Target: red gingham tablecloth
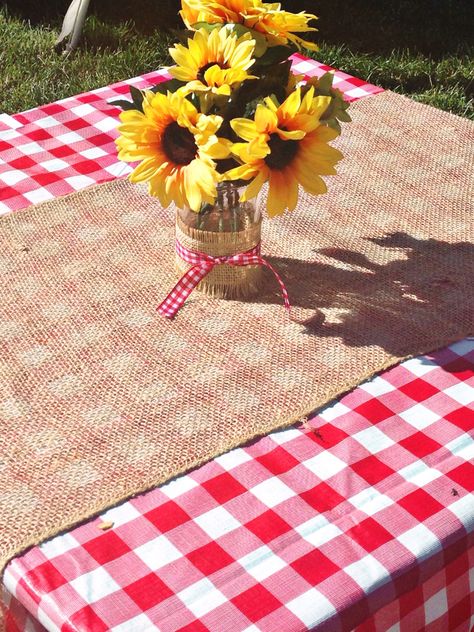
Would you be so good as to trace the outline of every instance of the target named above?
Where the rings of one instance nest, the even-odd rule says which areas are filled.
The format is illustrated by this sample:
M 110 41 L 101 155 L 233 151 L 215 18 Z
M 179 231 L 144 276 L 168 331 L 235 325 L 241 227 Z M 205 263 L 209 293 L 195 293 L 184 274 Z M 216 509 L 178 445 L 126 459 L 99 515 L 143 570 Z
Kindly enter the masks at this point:
M 474 439 L 474 339 L 461 341 L 433 354 L 408 361 L 361 386 L 309 420 L 308 426 L 277 432 L 217 458 L 201 468 L 111 510 L 92 521 L 31 550 L 9 563 L 4 576 L 7 632 L 42 630 L 69 632 L 136 631 L 299 631 L 313 628 L 321 631 L 396 632 L 469 632 L 474 622 L 473 534 L 474 530 Z M 0 210 L 5 212 L 128 173 L 130 168 L 117 162 L 113 141 L 118 111 L 105 101 L 129 90 L 126 82 L 10 117 L 0 116 Z M 381 91 L 336 70 L 336 85 L 353 99 Z M 297 72 L 320 75 L 328 68 L 297 55 L 294 62 Z M 162 71 L 127 82 L 141 87 L 166 75 Z M 108 531 L 98 529 L 102 520 L 114 523 Z

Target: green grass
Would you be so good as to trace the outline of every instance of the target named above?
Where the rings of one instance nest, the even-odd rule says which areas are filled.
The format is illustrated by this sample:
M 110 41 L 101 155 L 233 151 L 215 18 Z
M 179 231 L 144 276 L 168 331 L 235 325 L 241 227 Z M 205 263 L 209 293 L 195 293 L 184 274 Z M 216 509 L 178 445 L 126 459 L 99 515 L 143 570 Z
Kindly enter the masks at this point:
M 81 47 L 66 58 L 54 51 L 54 41 L 60 28 L 60 8 L 46 18 L 36 17 L 30 8 L 22 14 L 6 8 L 0 9 L 0 111 L 13 113 L 149 71 L 169 62 L 166 49 L 174 37 L 159 27 L 160 18 L 166 25 L 177 26 L 177 3 L 167 0 L 166 17 L 161 16 L 154 3 L 154 12 L 146 13 L 147 0 L 139 0 L 131 16 L 103 3 L 97 15 L 91 15 L 87 20 Z M 461 24 L 447 22 L 451 5 L 445 7 L 445 15 L 431 16 L 427 28 L 409 22 L 423 16 L 407 13 L 403 0 L 392 2 L 390 11 L 383 15 L 371 6 L 371 0 L 358 0 L 358 5 L 350 8 L 350 0 L 346 0 L 347 10 L 342 14 L 331 14 L 330 7 L 323 2 L 318 36 L 327 36 L 315 58 L 376 84 L 410 96 L 419 101 L 474 119 L 474 73 L 473 69 L 474 47 L 465 37 L 454 37 L 453 32 L 460 32 Z M 29 24 L 24 15 L 32 15 L 37 20 Z M 300 3 L 295 10 L 310 6 Z M 332 8 L 340 0 L 332 0 Z M 135 17 L 135 23 L 125 18 Z M 360 28 L 353 28 L 358 20 Z
M 168 61 L 167 55 L 168 39 L 160 32 L 147 36 L 138 34 L 130 22 L 109 25 L 93 16 L 87 19 L 82 48 L 66 57 L 55 52 L 54 43 L 59 31 L 59 22 L 55 29 L 40 24 L 33 26 L 24 21 L 7 15 L 5 11 L 0 9 L 0 40 L 2 44 L 0 51 L 0 111 L 14 113 L 134 76 L 156 69 Z
M 450 53 L 437 60 L 419 52 L 415 53 L 407 49 L 400 51 L 393 51 L 384 55 L 352 52 L 347 46 L 322 44 L 320 50 L 312 56 L 329 65 L 342 69 L 346 72 L 365 79 L 374 84 L 410 96 L 419 101 L 474 120 L 474 88 L 473 55 L 463 54 L 454 55 Z

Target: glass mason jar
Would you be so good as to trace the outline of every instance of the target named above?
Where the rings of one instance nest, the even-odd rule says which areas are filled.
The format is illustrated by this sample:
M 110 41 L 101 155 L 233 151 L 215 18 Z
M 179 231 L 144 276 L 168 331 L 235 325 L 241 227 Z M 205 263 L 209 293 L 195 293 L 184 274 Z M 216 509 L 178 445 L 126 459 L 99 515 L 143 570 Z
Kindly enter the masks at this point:
M 240 182 L 222 182 L 217 185 L 217 196 L 215 204 L 205 204 L 198 214 L 188 208 L 177 209 L 176 224 L 176 239 L 186 250 L 216 257 L 227 257 L 246 252 L 260 245 L 261 237 L 261 214 L 258 203 L 254 200 L 241 202 L 240 197 L 247 184 Z M 198 285 L 197 289 L 211 296 L 219 298 L 243 298 L 255 295 L 259 291 L 262 277 L 262 267 L 258 265 L 235 266 L 225 263 L 221 263 L 213 268 Z M 192 266 L 176 252 L 176 266 L 177 272 L 180 277 Z

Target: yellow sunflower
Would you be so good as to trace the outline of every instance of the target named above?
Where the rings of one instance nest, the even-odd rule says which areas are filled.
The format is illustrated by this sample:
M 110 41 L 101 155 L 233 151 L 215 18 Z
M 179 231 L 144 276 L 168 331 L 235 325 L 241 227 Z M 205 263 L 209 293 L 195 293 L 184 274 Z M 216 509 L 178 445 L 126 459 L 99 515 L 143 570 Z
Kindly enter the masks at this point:
M 318 50 L 317 44 L 305 40 L 294 33 L 316 31 L 315 27 L 310 27 L 308 23 L 317 18 L 314 14 L 304 12 L 294 13 L 282 10 L 280 3 L 266 3 L 261 0 L 182 0 L 182 10 L 180 14 L 188 29 L 198 22 L 206 22 L 210 24 L 221 23 L 232 23 L 241 24 L 265 35 L 271 45 L 294 43 L 299 49 L 303 46 L 311 50 Z
M 180 93 L 157 94 L 144 92 L 143 113 L 137 110 L 128 110 L 120 114 L 121 125 L 117 126 L 120 136 L 116 141 L 119 159 L 130 162 L 141 161 L 129 177 L 132 182 L 149 182 L 149 194 L 159 198 L 162 207 L 167 207 L 172 201 L 179 207 L 187 206 L 198 213 L 203 202 L 214 203 L 216 196 L 216 185 L 221 177 L 216 170 L 215 160 L 228 157 L 231 145 L 230 141 L 220 138 L 216 134 L 222 122 L 222 117 L 215 115 L 208 116 L 201 113 Z
M 229 33 L 225 28 L 217 28 L 209 32 L 204 29 L 197 30 L 192 39 L 188 39 L 187 47 L 181 44 L 177 44 L 169 51 L 177 66 L 170 67 L 170 73 L 177 79 L 187 82 L 186 90 L 190 92 L 210 92 L 227 95 L 231 95 L 231 87 L 248 79 L 258 78 L 248 74 L 246 70 L 256 61 L 253 57 L 255 42 L 248 33 L 239 38 L 234 34 Z
M 182 0 L 182 8 L 180 14 L 187 28 L 192 28 L 195 23 L 202 22 L 206 22 L 210 24 L 219 23 L 243 23 L 243 14 L 252 8 L 256 1 L 260 2 L 260 0 Z
M 313 87 L 303 97 L 298 87 L 281 105 L 277 105 L 271 98 L 267 98 L 264 103 L 257 106 L 254 120 L 239 118 L 231 121 L 231 125 L 237 135 L 247 142 L 234 144 L 232 151 L 242 164 L 226 173 L 223 178 L 234 180 L 241 179 L 252 180 L 242 197 L 243 201 L 255 197 L 265 182 L 269 181 L 269 191 L 267 205 L 268 214 L 272 217 L 283 213 L 287 207 L 290 211 L 295 208 L 298 198 L 298 184 L 311 195 L 324 194 L 327 189 L 321 175 L 336 175 L 335 165 L 343 156 L 339 151 L 327 144 L 339 135 L 335 130 L 321 124 L 319 119 L 329 105 L 331 98 L 323 96 L 315 97 Z
M 294 33 L 317 31 L 317 29 L 308 25 L 311 20 L 315 20 L 318 18 L 313 14 L 304 12 L 294 13 L 281 10 L 281 3 L 266 3 L 254 1 L 256 5 L 253 10 L 246 15 L 244 19 L 247 27 L 264 34 L 272 45 L 292 43 L 299 48 L 303 47 L 317 52 L 318 47 L 315 43 L 303 39 Z
M 330 71 L 319 77 L 309 77 L 305 78 L 305 75 L 295 75 L 290 73 L 286 91 L 287 96 L 293 92 L 297 86 L 301 86 L 302 95 L 313 86 L 315 96 L 329 96 L 331 100 L 325 112 L 320 116 L 320 122 L 334 129 L 340 134 L 342 130 L 339 122 L 351 122 L 352 120 L 347 111 L 349 107 L 349 102 L 344 99 L 344 94 L 337 88 L 333 88 L 334 75 L 334 71 Z

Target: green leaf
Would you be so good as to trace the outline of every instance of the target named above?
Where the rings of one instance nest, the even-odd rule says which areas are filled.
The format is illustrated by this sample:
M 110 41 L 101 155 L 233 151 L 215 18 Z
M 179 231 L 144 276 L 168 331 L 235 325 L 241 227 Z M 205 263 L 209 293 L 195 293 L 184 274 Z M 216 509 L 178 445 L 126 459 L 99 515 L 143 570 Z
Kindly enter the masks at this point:
M 142 91 L 133 86 L 130 86 L 130 93 L 133 101 L 134 109 L 138 110 L 142 112 L 143 112 L 143 108 L 142 105 L 144 97 L 144 95 Z
M 185 85 L 185 82 L 177 79 L 171 79 L 157 84 L 151 88 L 151 91 L 155 93 L 166 94 L 168 91 L 173 93 L 177 91 L 181 87 Z
M 333 83 L 334 77 L 334 73 L 332 72 L 327 72 L 319 78 L 318 83 L 318 87 L 322 94 L 327 92 L 328 96 Z
M 236 33 L 237 37 L 250 33 L 251 37 L 255 40 L 255 49 L 254 53 L 257 58 L 259 58 L 267 51 L 268 47 L 268 42 L 264 35 L 260 33 L 241 24 L 227 24 L 226 27 L 230 32 Z
M 124 111 L 131 110 L 135 110 L 136 108 L 133 102 L 121 99 L 117 100 L 108 101 L 109 104 L 116 106 L 120 108 Z
M 289 46 L 281 45 L 269 47 L 266 51 L 262 56 L 257 59 L 257 64 L 263 66 L 270 66 L 287 60 L 290 55 L 293 51 Z
M 198 30 L 203 28 L 207 31 L 210 32 L 216 28 L 222 27 L 222 23 L 216 23 L 210 24 L 206 22 L 198 22 L 194 24 L 191 27 L 193 31 Z
M 192 104 L 197 109 L 199 109 L 200 102 L 198 94 L 194 93 L 191 93 L 186 96 L 186 97 Z
M 337 117 L 340 121 L 345 122 L 352 122 L 352 119 L 348 113 L 344 111 L 339 110 L 337 113 Z
M 324 120 L 324 124 L 338 132 L 340 135 L 341 133 L 341 127 L 337 119 L 333 118 L 325 121 Z
M 187 41 L 188 39 L 192 39 L 194 32 L 193 30 L 189 29 L 171 29 L 171 34 L 182 44 L 187 45 Z

